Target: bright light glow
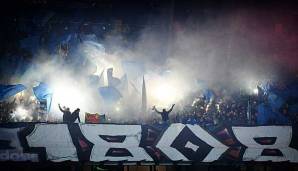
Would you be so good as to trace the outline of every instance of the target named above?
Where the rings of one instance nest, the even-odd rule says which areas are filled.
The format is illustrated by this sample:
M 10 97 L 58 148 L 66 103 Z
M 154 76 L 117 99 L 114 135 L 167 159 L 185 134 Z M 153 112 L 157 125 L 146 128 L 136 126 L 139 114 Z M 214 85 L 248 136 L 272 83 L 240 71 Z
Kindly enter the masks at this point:
M 244 89 L 245 87 L 245 93 L 247 93 L 251 95 L 256 95 L 258 94 L 258 90 L 257 86 L 260 85 L 261 81 L 261 80 L 255 77 L 251 77 L 249 78 L 248 78 L 243 82 L 245 86 Z
M 24 99 L 24 92 L 23 91 L 18 93 L 15 95 L 16 100 L 19 101 L 25 100 Z
M 83 103 L 82 98 L 83 100 L 83 95 L 81 92 L 83 91 L 74 85 L 70 83 L 64 82 L 53 85 L 53 87 L 54 92 L 53 95 L 53 99 L 56 104 L 55 105 L 59 104 L 59 102 L 62 106 L 66 106 L 68 107 L 72 110 L 74 110 Z
M 170 84 L 163 83 L 159 85 L 157 84 L 150 89 L 152 90 L 149 90 L 153 93 L 151 95 L 154 102 L 157 106 L 163 107 L 167 107 L 169 106 L 176 101 L 177 101 L 178 97 L 178 89 Z
M 257 95 L 258 93 L 258 88 L 254 88 L 253 90 L 253 94 Z
M 117 106 L 115 109 L 118 113 L 120 111 L 120 107 Z
M 61 75 L 60 77 L 52 81 L 51 86 L 53 93 L 50 113 L 49 116 L 52 119 L 62 119 L 62 117 L 63 113 L 59 110 L 58 105 L 59 104 L 60 104 L 62 108 L 64 106 L 69 108 L 72 113 L 75 109 L 80 108 L 80 116 L 82 121 L 86 112 L 91 113 L 96 113 L 100 111 L 99 108 L 100 104 L 97 100 L 93 100 L 96 99 L 96 92 L 91 92 L 87 84 L 84 84 L 84 80 L 80 80 L 80 78 L 75 78 Z
M 22 120 L 27 119 L 25 118 L 29 116 L 29 112 L 21 106 L 18 106 L 16 109 L 16 110 L 13 115 L 13 117 L 15 117 L 20 120 Z
M 35 96 L 31 96 L 29 97 L 30 101 L 35 101 L 36 99 L 36 97 Z
M 154 105 L 158 108 L 167 108 L 171 107 L 172 104 L 177 104 L 182 102 L 182 101 L 186 96 L 186 95 L 190 93 L 192 89 L 191 90 L 190 84 L 186 84 L 187 80 L 188 79 L 184 77 L 178 73 L 173 71 L 172 71 L 160 74 L 156 74 L 152 73 L 145 76 L 147 92 L 148 104 L 150 106 L 154 106 Z
M 155 98 L 156 96 L 157 100 L 162 101 L 169 101 L 170 99 L 174 99 L 176 95 L 176 91 L 174 87 L 169 85 L 163 84 L 164 85 L 157 86 L 155 90 L 154 89 Z

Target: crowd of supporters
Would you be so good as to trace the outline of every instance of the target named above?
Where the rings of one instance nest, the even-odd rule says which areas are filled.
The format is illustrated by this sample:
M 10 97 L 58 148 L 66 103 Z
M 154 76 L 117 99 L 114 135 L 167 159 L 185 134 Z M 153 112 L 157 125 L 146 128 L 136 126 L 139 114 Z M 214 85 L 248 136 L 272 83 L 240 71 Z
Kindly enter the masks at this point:
M 236 96 L 231 99 L 226 99 L 218 97 L 219 98 L 209 101 L 205 99 L 207 98 L 202 97 L 196 98 L 191 106 L 186 107 L 186 109 L 181 111 L 177 113 L 173 119 L 174 122 L 179 122 L 187 124 L 199 124 L 203 126 L 222 124 L 224 123 L 229 124 L 245 124 L 249 122 L 248 117 L 249 113 L 248 113 L 248 102 L 242 98 L 246 97 L 238 97 Z
M 257 125 L 256 119 L 257 111 L 256 107 L 257 105 L 257 95 L 251 95 L 238 93 L 234 93 L 228 96 L 220 95 L 222 96 L 217 95 L 210 99 L 203 95 L 199 95 L 199 97 L 195 98 L 191 104 L 184 106 L 182 110 L 176 110 L 171 113 L 169 117 L 170 119 L 170 123 L 196 124 L 197 124 L 203 127 L 209 127 L 221 125 Z M 149 122 L 155 124 L 163 124 L 160 119 L 156 118 Z
M 41 122 L 46 121 L 46 103 L 44 102 L 39 102 L 38 100 L 34 99 L 20 97 L 18 96 L 19 97 L 10 98 L 9 100 L 3 101 L 0 102 L 0 123 L 11 122 Z
M 292 125 L 298 123 L 298 110 L 297 85 L 295 81 L 288 85 L 279 83 L 271 83 L 264 86 L 257 86 L 254 92 L 246 93 L 239 91 L 233 91 L 229 94 L 225 88 L 216 93 L 211 89 L 207 90 L 213 95 L 210 98 L 210 93 L 201 93 L 194 97 L 193 104 L 185 105 L 182 110 L 175 110 L 170 115 L 170 123 L 198 124 L 203 127 L 209 127 L 221 125 Z M 162 124 L 159 119 L 154 119 L 151 123 Z
M 298 124 L 298 102 L 296 84 L 294 84 L 294 87 L 286 89 L 285 87 L 271 86 L 270 91 L 264 87 L 257 86 L 258 93 L 250 93 L 238 91 L 230 91 L 230 92 L 223 88 L 219 91 L 210 88 L 194 95 L 190 97 L 186 105 L 175 107 L 173 111 L 174 104 L 170 110 L 157 111 L 155 108 L 151 113 L 149 118 L 138 118 L 127 121 L 119 121 L 107 114 L 107 118 L 101 119 L 99 123 L 110 123 L 133 124 L 151 124 L 160 125 L 172 123 L 197 124 L 203 127 L 209 127 L 221 125 L 281 125 Z M 34 122 L 47 121 L 40 116 L 45 116 L 42 109 L 42 105 L 47 106 L 44 104 L 35 102 L 31 100 L 22 103 L 24 107 L 28 107 L 35 110 L 29 111 L 35 114 L 33 115 L 27 115 L 31 117 L 15 116 L 18 106 L 15 98 L 13 101 L 0 102 L 0 122 L 26 122 L 30 121 Z

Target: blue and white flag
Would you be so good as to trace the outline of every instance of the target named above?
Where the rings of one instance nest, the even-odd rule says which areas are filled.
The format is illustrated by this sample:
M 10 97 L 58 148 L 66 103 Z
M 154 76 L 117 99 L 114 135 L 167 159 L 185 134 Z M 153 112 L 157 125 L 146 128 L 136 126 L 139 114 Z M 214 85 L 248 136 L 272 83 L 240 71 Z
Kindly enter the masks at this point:
M 34 87 L 33 86 L 33 91 L 35 95 L 39 102 L 40 101 L 46 101 L 47 103 L 47 112 L 49 112 L 51 107 L 53 91 L 48 85 L 48 84 L 41 82 L 40 83 L 38 86 Z
M 0 101 L 6 100 L 7 99 L 12 96 L 13 96 L 22 91 L 26 89 L 26 87 L 25 86 L 21 84 L 16 84 L 18 85 L 0 85 Z

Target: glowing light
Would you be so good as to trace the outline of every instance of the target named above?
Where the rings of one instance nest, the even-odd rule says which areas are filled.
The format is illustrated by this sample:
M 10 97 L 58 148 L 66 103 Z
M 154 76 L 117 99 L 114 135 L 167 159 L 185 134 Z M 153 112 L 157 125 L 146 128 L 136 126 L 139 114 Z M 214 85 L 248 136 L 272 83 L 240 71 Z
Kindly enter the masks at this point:
M 169 84 L 160 84 L 162 85 L 158 85 L 152 89 L 153 94 L 152 94 L 154 99 L 158 105 L 159 106 L 167 107 L 168 106 L 172 103 L 174 103 L 176 99 L 177 101 L 178 93 L 177 95 L 178 90 L 173 86 Z
M 21 106 L 18 106 L 16 109 L 16 110 L 13 115 L 13 117 L 17 117 L 15 118 L 22 120 L 26 119 L 29 115 L 29 112 Z
M 24 93 L 22 92 L 20 92 L 15 95 L 16 100 L 20 101 L 24 100 Z
M 36 99 L 36 97 L 35 96 L 31 96 L 29 97 L 30 101 L 35 101 Z
M 258 88 L 254 88 L 253 90 L 253 94 L 257 95 L 258 93 Z
M 61 103 L 61 105 L 66 106 L 72 109 L 73 110 L 83 103 L 83 97 L 82 90 L 79 89 L 79 88 L 72 84 L 66 82 L 62 82 L 53 86 L 54 93 L 53 96 L 53 100 L 56 104 Z
M 120 107 L 117 106 L 115 109 L 118 113 L 120 111 Z
M 244 92 L 250 95 L 256 95 L 258 94 L 258 90 L 257 86 L 260 85 L 261 80 L 256 77 L 251 77 L 249 78 L 244 81 L 243 82 L 245 86 L 244 88 Z
M 175 89 L 172 87 L 168 85 L 162 85 L 158 87 L 157 87 L 155 91 L 156 95 L 155 93 L 157 99 L 162 101 L 165 100 L 173 99 L 175 96 Z

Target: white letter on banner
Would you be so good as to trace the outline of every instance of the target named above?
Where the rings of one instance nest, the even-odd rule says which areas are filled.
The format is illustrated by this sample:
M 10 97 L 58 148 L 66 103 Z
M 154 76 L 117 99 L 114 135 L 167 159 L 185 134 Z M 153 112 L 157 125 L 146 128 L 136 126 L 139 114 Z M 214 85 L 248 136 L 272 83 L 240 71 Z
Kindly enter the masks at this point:
M 32 147 L 46 147 L 47 157 L 48 160 L 57 161 L 66 161 L 64 160 L 78 161 L 76 149 L 72 141 L 68 128 L 66 124 L 36 124 L 34 130 L 26 138 L 29 146 Z
M 174 124 L 171 124 L 164 133 L 159 141 L 156 146 L 158 148 L 172 160 L 175 161 L 183 160 L 184 161 L 189 161 L 186 157 L 175 148 L 171 147 L 171 145 L 176 138 L 183 129 L 185 126 L 185 125 L 178 123 Z
M 237 139 L 243 144 L 248 147 L 247 148 L 243 156 L 243 161 L 249 161 L 253 160 L 258 161 L 270 161 L 268 160 L 277 161 L 287 161 L 298 162 L 298 150 L 288 147 L 291 141 L 292 133 L 292 128 L 289 126 L 260 126 L 258 127 L 232 127 L 234 133 Z M 276 137 L 275 143 L 271 145 L 262 145 L 257 143 L 254 139 L 260 137 Z M 261 156 L 263 149 L 277 149 L 282 152 L 283 156 Z
M 203 162 L 211 162 L 218 159 L 229 147 L 226 146 L 217 140 L 208 133 L 198 125 L 191 125 L 187 124 L 187 127 L 200 139 L 212 147 L 213 147 L 212 149 L 204 159 Z
M 125 160 L 130 161 L 143 161 L 141 160 L 150 161 L 154 161 L 146 152 L 143 148 L 139 147 L 140 142 L 141 138 L 141 125 L 112 125 L 104 124 L 100 125 L 86 124 L 81 124 L 80 126 L 83 134 L 88 140 L 94 144 L 93 148 L 91 152 L 90 161 L 103 161 L 107 160 L 112 161 L 121 161 Z M 106 156 L 107 151 L 111 148 L 124 148 L 128 150 L 133 156 L 121 156 L 117 157 L 111 156 Z M 100 135 L 115 136 L 125 136 L 124 142 L 108 142 L 100 137 Z

